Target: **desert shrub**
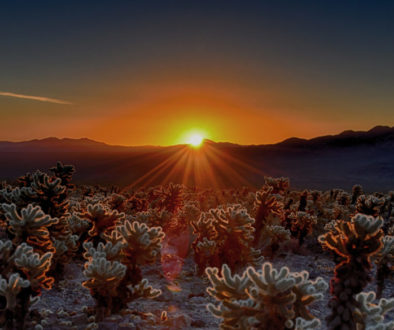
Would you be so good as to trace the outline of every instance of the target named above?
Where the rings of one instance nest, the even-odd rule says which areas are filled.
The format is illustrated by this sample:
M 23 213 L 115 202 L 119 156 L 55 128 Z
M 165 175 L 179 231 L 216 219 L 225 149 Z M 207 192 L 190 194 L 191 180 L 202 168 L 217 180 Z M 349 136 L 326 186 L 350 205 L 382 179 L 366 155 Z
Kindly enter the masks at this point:
M 192 222 L 193 230 L 196 237 L 192 245 L 196 262 L 200 273 L 208 266 L 221 266 L 224 262 L 233 270 L 243 265 L 257 263 L 261 260 L 260 255 L 260 251 L 253 248 L 254 232 L 254 226 L 253 228 L 254 219 L 250 217 L 246 210 L 239 205 L 234 205 L 226 208 L 221 208 L 213 209 L 206 213 L 202 213 L 198 221 Z
M 264 263 L 261 270 L 257 271 L 251 267 L 247 268 L 242 275 L 232 275 L 230 268 L 226 265 L 222 266 L 220 276 L 218 268 L 207 268 L 206 273 L 212 286 L 207 289 L 208 293 L 218 301 L 219 305 L 208 304 L 207 309 L 215 316 L 222 319 L 220 329 L 283 329 L 287 328 L 300 329 L 312 329 L 320 326 L 320 321 L 313 316 L 307 307 L 315 301 L 321 299 L 328 286 L 322 278 L 318 278 L 314 281 L 308 279 L 310 274 L 305 271 L 298 273 L 290 272 L 287 267 L 283 267 L 278 271 L 272 267 L 272 263 Z
M 320 242 L 324 247 L 333 251 L 341 258 L 341 262 L 335 267 L 335 274 L 331 282 L 331 293 L 333 296 L 330 302 L 331 314 L 327 319 L 329 329 L 342 329 L 345 327 L 349 329 L 356 329 L 356 322 L 353 315 L 358 304 L 354 297 L 367 285 L 371 278 L 369 273 L 371 269 L 371 256 L 378 252 L 382 246 L 381 239 L 383 235 L 381 228 L 383 221 L 379 218 L 358 214 L 352 218 L 351 222 L 339 221 L 335 226 L 335 230 L 327 233 L 319 237 Z

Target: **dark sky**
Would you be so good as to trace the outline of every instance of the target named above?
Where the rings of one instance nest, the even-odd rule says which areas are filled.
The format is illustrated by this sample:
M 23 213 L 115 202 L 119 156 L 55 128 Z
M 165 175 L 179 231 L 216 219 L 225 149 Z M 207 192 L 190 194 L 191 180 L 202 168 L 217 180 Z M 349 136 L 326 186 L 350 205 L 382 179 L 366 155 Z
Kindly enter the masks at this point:
M 19 140 L 51 136 L 88 137 L 111 143 L 128 144 L 170 144 L 178 142 L 189 130 L 196 130 L 215 140 L 226 140 L 241 143 L 263 143 L 274 142 L 290 136 L 308 137 L 350 129 L 367 129 L 377 124 L 394 125 L 394 1 L 146 1 L 14 1 L 1 1 L 0 8 L 0 140 Z

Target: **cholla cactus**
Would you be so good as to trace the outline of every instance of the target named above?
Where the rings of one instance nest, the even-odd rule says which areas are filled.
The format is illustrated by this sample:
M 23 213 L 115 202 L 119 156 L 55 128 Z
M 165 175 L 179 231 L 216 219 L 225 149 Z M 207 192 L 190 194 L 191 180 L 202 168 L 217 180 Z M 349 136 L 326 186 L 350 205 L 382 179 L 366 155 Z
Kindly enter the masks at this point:
M 288 190 L 290 186 L 290 182 L 289 178 L 283 177 L 278 178 L 268 177 L 264 177 L 265 183 L 265 185 L 272 187 L 272 194 L 285 194 Z
M 132 265 L 134 269 L 137 265 L 145 265 L 154 262 L 159 255 L 160 255 L 161 243 L 165 235 L 160 227 L 149 227 L 145 224 L 135 221 L 132 223 L 127 221 L 121 226 L 117 227 L 116 231 L 120 237 L 120 241 L 125 245 L 123 252 L 125 258 L 124 263 Z
M 383 234 L 381 227 L 383 223 L 382 219 L 358 214 L 352 218 L 351 222 L 339 221 L 335 227 L 335 231 L 326 233 L 318 238 L 323 246 L 331 250 L 344 259 L 335 269 L 335 276 L 331 281 L 331 292 L 333 296 L 329 306 L 331 307 L 332 313 L 327 319 L 329 328 L 334 329 L 341 329 L 345 326 L 349 329 L 355 329 L 356 324 L 352 315 L 357 305 L 355 298 L 356 294 L 360 293 L 370 280 L 369 272 L 371 268 L 371 264 L 370 260 L 371 256 L 381 249 L 382 244 L 381 241 Z
M 286 229 L 282 226 L 276 225 L 270 226 L 268 225 L 264 227 L 262 233 L 261 248 L 264 256 L 271 258 L 273 258 L 275 254 L 283 243 L 289 241 L 291 237 L 290 231 Z
M 121 249 L 125 246 L 120 242 L 118 241 L 114 243 L 110 242 L 105 243 L 99 242 L 97 248 L 94 247 L 93 242 L 84 242 L 83 246 L 85 250 L 85 252 L 83 255 L 85 259 L 100 257 L 104 257 L 108 260 L 112 261 L 117 260 L 121 260 Z
M 320 325 L 320 321 L 308 322 L 315 319 L 308 309 L 309 305 L 315 301 L 321 299 L 328 286 L 322 278 L 317 278 L 314 282 L 308 279 L 309 275 L 306 271 L 299 273 L 291 273 L 287 267 L 283 267 L 278 271 L 272 267 L 272 263 L 263 263 L 261 271 L 257 271 L 250 266 L 241 276 L 237 275 L 232 276 L 230 269 L 227 265 L 223 265 L 221 271 L 221 277 L 217 268 L 207 268 L 206 272 L 213 287 L 207 289 L 208 293 L 221 303 L 217 306 L 208 303 L 207 308 L 215 317 L 222 318 L 221 329 L 282 329 L 286 328 L 301 329 L 311 329 Z
M 54 173 L 55 177 L 60 178 L 61 180 L 61 185 L 66 186 L 68 189 L 73 188 L 73 185 L 71 184 L 72 176 L 75 172 L 75 167 L 72 165 L 64 165 L 62 162 L 58 161 L 55 167 L 50 168 L 50 171 Z
M 116 225 L 121 223 L 125 216 L 124 213 L 120 213 L 116 210 L 112 210 L 107 209 L 102 203 L 97 203 L 93 205 L 88 205 L 86 212 L 80 214 L 80 218 L 84 219 L 90 222 L 90 230 L 88 231 L 89 239 L 92 239 L 96 243 L 100 241 L 104 241 L 104 236 L 114 230 Z
M 9 187 L 0 190 L 0 200 L 5 203 L 10 204 L 15 204 L 19 210 L 20 209 L 24 207 L 25 207 L 32 201 L 35 196 L 35 194 L 32 188 L 30 187 L 17 187 L 13 188 Z
M 25 274 L 30 282 L 31 287 L 34 292 L 40 293 L 42 288 L 47 290 L 51 288 L 54 281 L 53 277 L 47 277 L 46 275 L 51 265 L 51 261 L 53 254 L 52 252 L 48 252 L 40 256 L 38 253 L 34 252 L 33 248 L 25 243 L 18 246 L 14 254 L 14 262 L 17 267 Z
M 139 222 L 144 223 L 151 227 L 158 226 L 164 227 L 165 226 L 169 223 L 172 217 L 172 215 L 169 211 L 165 210 L 166 209 L 161 210 L 157 208 L 155 209 L 150 208 L 146 211 L 143 211 L 136 214 L 134 218 L 135 218 L 135 220 Z
M 372 292 L 365 292 L 359 293 L 356 297 L 356 301 L 358 302 L 358 306 L 355 311 L 354 315 L 355 321 L 358 325 L 357 329 L 373 330 L 390 330 L 394 329 L 394 321 L 385 322 L 384 317 L 387 312 L 394 309 L 394 298 L 386 299 L 380 299 L 375 305 L 374 301 L 376 297 L 375 293 L 371 291 Z
M 141 297 L 146 298 L 153 299 L 157 297 L 162 294 L 161 290 L 155 289 L 151 286 L 150 287 L 148 280 L 144 278 L 141 282 L 136 285 L 130 287 L 131 292 L 134 299 Z
M 0 312 L 0 325 L 5 327 L 6 329 L 23 328 L 24 326 L 24 319 L 28 309 L 28 304 L 27 306 L 28 298 L 22 299 L 21 300 L 21 296 L 29 297 L 29 292 L 30 282 L 22 278 L 19 273 L 13 273 L 9 276 L 8 280 L 0 274 L 0 296 L 5 300 L 3 304 L 2 309 Z
M 352 193 L 351 204 L 355 204 L 359 196 L 363 194 L 363 189 L 361 185 L 360 185 L 357 184 L 352 187 Z
M 28 288 L 30 285 L 30 281 L 23 279 L 18 273 L 14 273 L 10 275 L 9 280 L 3 278 L 0 274 L 0 295 L 6 298 L 6 304 L 5 309 L 10 311 L 14 310 L 17 306 L 17 298 L 19 294 L 23 288 Z
M 118 293 L 117 290 L 119 285 L 121 281 L 124 277 L 126 273 L 126 266 L 117 261 L 109 261 L 104 256 L 94 255 L 89 263 L 85 265 L 84 275 L 90 280 L 83 282 L 83 286 L 90 289 L 95 292 L 95 295 L 99 295 L 103 298 L 108 297 L 116 297 Z
M 49 227 L 59 222 L 58 218 L 52 218 L 48 215 L 44 214 L 39 206 L 34 207 L 30 204 L 21 210 L 20 215 L 17 211 L 17 208 L 15 204 L 2 204 L 2 207 L 5 212 L 9 231 L 13 236 L 13 243 L 17 245 L 25 241 L 35 247 L 43 251 L 49 251 L 54 252 L 55 250 L 53 246 L 48 228 Z
M 196 240 L 192 243 L 195 253 L 195 260 L 199 268 L 200 273 L 206 266 L 219 266 L 225 263 L 229 265 L 231 269 L 247 264 L 256 264 L 261 261 L 260 252 L 252 247 L 254 238 L 254 219 L 250 217 L 246 210 L 239 205 L 230 206 L 225 209 L 220 208 L 216 209 L 212 209 L 209 213 L 203 213 L 198 221 L 193 223 L 194 232 L 197 236 Z M 213 245 L 207 241 L 215 241 L 215 250 L 212 249 Z M 207 252 L 212 252 L 207 259 Z
M 375 260 L 377 267 L 377 298 L 381 298 L 386 278 L 393 275 L 394 269 L 394 236 L 387 235 L 383 237 L 382 241 L 383 245 L 382 249 L 377 253 Z
M 281 218 L 283 211 L 282 205 L 276 200 L 276 197 L 272 195 L 273 187 L 267 187 L 262 190 L 256 192 L 255 210 L 255 221 L 254 225 L 255 229 L 254 244 L 255 247 L 258 246 L 261 237 L 261 233 L 265 225 L 271 225 L 276 224 L 269 220 L 273 217 Z
M 78 214 L 74 213 L 70 213 L 72 214 L 67 214 L 67 221 L 72 234 L 78 235 L 80 237 L 84 233 L 88 231 L 91 226 L 89 220 L 81 218 Z
M 34 190 L 35 195 L 31 202 L 36 204 L 40 206 L 44 213 L 51 215 L 53 217 L 60 217 L 66 214 L 68 205 L 67 198 L 67 188 L 61 184 L 61 178 L 54 178 L 49 176 L 45 173 L 38 171 L 33 174 L 33 181 L 30 187 Z
M 121 212 L 125 211 L 125 207 L 126 197 L 125 197 L 122 195 L 114 193 L 114 194 L 111 195 L 108 201 L 108 204 L 110 208 L 119 211 L 117 212 Z
M 377 216 L 381 214 L 380 213 L 381 209 L 385 202 L 385 198 L 381 198 L 371 195 L 365 196 L 367 195 L 361 195 L 357 198 L 356 209 L 357 213 L 360 213 L 373 216 Z
M 182 208 L 178 214 L 178 218 L 182 219 L 182 221 L 180 222 L 190 225 L 195 221 L 199 219 L 201 212 L 196 204 L 197 203 L 188 202 L 184 204 Z
M 291 212 L 286 215 L 284 222 L 287 229 L 289 229 L 293 237 L 298 238 L 300 247 L 304 242 L 305 238 L 313 232 L 313 229 L 317 222 L 317 217 L 308 213 L 300 211 L 295 212 Z
M 84 247 L 85 251 L 84 256 L 87 260 L 84 273 L 89 279 L 82 284 L 87 288 L 89 288 L 96 301 L 97 315 L 99 319 L 121 309 L 126 307 L 127 303 L 139 297 L 154 298 L 161 292 L 147 285 L 147 281 L 143 280 L 139 266 L 154 262 L 159 255 L 164 234 L 160 227 L 156 227 L 150 228 L 144 224 L 126 221 L 123 225 L 118 226 L 111 234 L 105 237 L 109 240 L 105 245 L 101 241 L 95 249 L 92 242 L 85 242 Z
M 40 294 L 42 289 L 50 289 L 54 280 L 53 278 L 47 276 L 47 272 L 51 264 L 52 253 L 48 252 L 42 255 L 34 252 L 33 248 L 24 242 L 15 249 L 11 241 L 1 241 L 0 246 L 0 268 L 1 272 L 0 277 L 0 296 L 4 297 L 4 305 L 0 311 L 0 327 L 5 327 L 8 329 L 19 328 L 23 328 L 25 318 L 29 308 L 31 301 L 36 299 Z M 22 275 L 26 276 L 23 279 Z
M 103 256 L 94 255 L 85 265 L 84 275 L 89 279 L 81 284 L 89 289 L 96 301 L 96 317 L 100 319 L 111 314 L 113 312 L 119 307 L 120 302 L 118 302 L 119 290 L 120 285 L 126 273 L 126 266 L 117 261 L 109 261 Z
M 167 187 L 161 187 L 161 189 L 157 191 L 157 200 L 155 201 L 156 205 L 160 209 L 164 209 L 172 213 L 174 213 L 182 207 L 183 203 L 183 186 L 178 184 L 174 184 L 170 183 Z

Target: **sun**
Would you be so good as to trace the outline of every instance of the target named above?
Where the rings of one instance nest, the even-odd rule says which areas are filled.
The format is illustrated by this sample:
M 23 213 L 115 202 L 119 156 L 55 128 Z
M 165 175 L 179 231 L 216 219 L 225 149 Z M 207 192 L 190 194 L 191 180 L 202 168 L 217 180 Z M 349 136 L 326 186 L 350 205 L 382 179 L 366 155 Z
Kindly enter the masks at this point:
M 198 148 L 203 144 L 204 140 L 204 139 L 203 135 L 195 133 L 195 134 L 190 135 L 187 141 L 188 144 L 194 148 Z

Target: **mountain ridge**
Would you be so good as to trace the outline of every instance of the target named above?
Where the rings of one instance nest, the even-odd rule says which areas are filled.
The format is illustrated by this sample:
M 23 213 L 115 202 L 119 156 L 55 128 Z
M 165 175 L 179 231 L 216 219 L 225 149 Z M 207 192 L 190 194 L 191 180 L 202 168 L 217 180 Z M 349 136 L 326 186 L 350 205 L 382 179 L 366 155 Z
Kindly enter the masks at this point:
M 26 173 L 38 170 L 46 171 L 58 161 L 75 165 L 77 171 L 74 177 L 74 183 L 128 186 L 136 183 L 154 185 L 163 183 L 163 181 L 211 187 L 215 184 L 225 187 L 248 185 L 258 188 L 264 183 L 264 176 L 289 177 L 294 188 L 329 189 L 335 187 L 350 190 L 353 184 L 362 184 L 367 191 L 379 190 L 384 191 L 394 190 L 394 127 L 378 126 L 366 131 L 354 131 L 348 130 L 336 135 L 323 136 L 310 139 L 289 138 L 277 144 L 255 145 L 241 145 L 225 142 L 206 141 L 199 150 L 190 148 L 186 145 L 179 145 L 163 147 L 155 146 L 114 146 L 88 139 L 51 138 L 21 142 L 0 142 L 0 180 L 12 181 Z M 209 162 L 212 167 L 194 175 L 186 175 L 187 169 L 191 167 L 187 157 L 192 160 L 192 168 L 198 169 L 199 162 Z M 199 160 L 199 155 L 206 159 Z
M 296 137 L 291 137 L 277 143 L 269 144 L 252 144 L 246 145 L 229 142 L 217 142 L 212 140 L 206 139 L 204 143 L 226 146 L 249 147 L 300 147 L 302 143 L 306 146 L 320 146 L 321 144 L 332 145 L 340 145 L 342 142 L 345 145 L 358 142 L 365 143 L 376 143 L 377 139 L 381 141 L 392 139 L 394 140 L 394 127 L 380 125 L 374 127 L 367 131 L 362 131 L 346 130 L 338 134 L 319 136 L 308 139 Z M 121 151 L 125 151 L 134 149 L 169 148 L 185 145 L 187 144 L 182 144 L 166 146 L 144 145 L 140 146 L 136 145 L 114 145 L 84 137 L 80 138 L 67 138 L 47 137 L 47 138 L 13 142 L 14 141 L 0 141 L 0 151 L 5 151 L 5 149 L 27 147 L 37 147 L 49 149 L 55 146 L 62 146 L 88 148 L 93 148 L 108 149 L 112 148 Z

